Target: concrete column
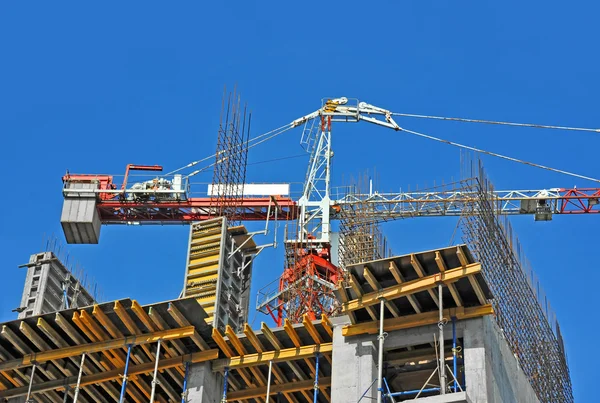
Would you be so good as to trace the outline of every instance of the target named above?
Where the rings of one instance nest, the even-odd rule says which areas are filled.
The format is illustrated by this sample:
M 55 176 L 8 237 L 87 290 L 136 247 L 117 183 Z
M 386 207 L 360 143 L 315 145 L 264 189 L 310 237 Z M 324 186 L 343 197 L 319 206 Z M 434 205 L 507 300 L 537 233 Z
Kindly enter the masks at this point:
M 485 337 L 481 319 L 465 320 L 464 338 L 463 353 L 464 357 L 465 377 L 466 389 L 468 396 L 472 403 L 487 403 L 488 399 L 486 373 L 486 360 Z
M 219 403 L 221 400 L 223 388 L 223 377 L 218 373 L 212 373 L 211 362 L 203 362 L 201 363 L 191 364 L 189 368 L 188 389 L 188 403 Z
M 377 390 L 376 382 L 377 374 L 377 358 L 376 337 L 370 335 L 347 338 L 342 337 L 342 327 L 350 322 L 347 315 L 330 319 L 334 327 L 333 332 L 333 363 L 331 393 L 331 401 L 337 403 L 356 403 L 365 392 L 367 392 L 363 401 L 367 402 L 377 397 Z

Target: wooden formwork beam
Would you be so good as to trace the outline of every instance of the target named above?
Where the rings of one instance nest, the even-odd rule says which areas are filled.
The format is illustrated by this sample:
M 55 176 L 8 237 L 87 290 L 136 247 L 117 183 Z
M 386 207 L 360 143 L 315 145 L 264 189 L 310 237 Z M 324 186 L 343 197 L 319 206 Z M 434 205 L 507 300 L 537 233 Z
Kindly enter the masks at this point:
M 433 288 L 439 283 L 450 284 L 462 278 L 482 272 L 480 263 L 474 263 L 464 267 L 456 268 L 432 275 L 407 282 L 366 294 L 359 298 L 342 304 L 342 312 L 351 312 L 363 308 L 371 307 L 379 303 L 381 299 L 390 300 L 402 297 Z
M 384 331 L 388 332 L 398 330 L 434 324 L 438 323 L 439 319 L 439 313 L 435 311 L 388 319 L 384 320 Z M 461 307 L 446 309 L 443 314 L 446 317 L 454 317 L 459 320 L 468 319 L 493 314 L 493 309 L 491 304 L 481 306 L 465 308 Z M 346 337 L 364 334 L 377 334 L 379 330 L 379 321 L 372 321 L 364 323 L 344 326 L 341 333 Z

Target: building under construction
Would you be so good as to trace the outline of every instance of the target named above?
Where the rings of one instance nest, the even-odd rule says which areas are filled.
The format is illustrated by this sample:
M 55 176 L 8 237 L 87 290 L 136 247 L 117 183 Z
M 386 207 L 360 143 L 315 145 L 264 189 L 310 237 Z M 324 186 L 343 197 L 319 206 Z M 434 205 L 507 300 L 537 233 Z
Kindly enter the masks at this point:
M 129 171 L 160 171 L 162 167 L 130 165 L 120 187 L 110 175 L 70 175 L 64 176 L 62 225 L 69 243 L 98 243 L 101 225 L 134 222 L 140 224 L 191 224 L 185 272 L 181 294 L 170 301 L 141 305 L 133 298 L 98 303 L 82 285 L 74 296 L 74 280 L 62 270 L 59 278 L 69 278 L 68 286 L 48 288 L 46 309 L 27 311 L 16 320 L 0 324 L 0 397 L 10 402 L 300 402 L 396 402 L 405 401 L 473 403 L 492 402 L 573 402 L 572 387 L 560 328 L 506 218 L 514 214 L 530 214 L 538 220 L 550 220 L 553 214 L 596 213 L 600 189 L 511 192 L 494 190 L 478 161 L 465 161 L 461 181 L 419 192 L 390 194 L 378 193 L 362 178 L 339 194 L 330 191 L 331 122 L 363 121 L 398 130 L 390 111 L 345 99 L 325 100 L 320 109 L 267 136 L 303 125 L 302 142 L 311 157 L 301 198 L 293 200 L 283 184 L 251 185 L 246 182 L 247 151 L 268 136 L 249 141 L 250 117 L 235 94 L 224 98 L 212 184 L 203 198 L 190 198 L 186 181 L 200 169 L 183 176 L 180 171 L 127 185 Z M 396 219 L 431 216 L 456 216 L 460 232 L 452 246 L 394 256 L 392 243 L 384 239 L 379 223 Z M 248 324 L 252 278 L 261 268 L 260 252 L 277 243 L 277 222 L 286 220 L 284 273 L 269 286 L 258 291 L 257 310 L 266 314 L 265 321 L 255 328 Z M 40 253 L 31 257 L 25 292 L 31 295 L 34 275 L 50 265 L 64 267 L 53 253 Z M 265 221 L 265 230 L 248 232 L 244 221 Z M 24 296 L 26 309 L 35 305 Z M 332 220 L 340 222 L 335 232 Z

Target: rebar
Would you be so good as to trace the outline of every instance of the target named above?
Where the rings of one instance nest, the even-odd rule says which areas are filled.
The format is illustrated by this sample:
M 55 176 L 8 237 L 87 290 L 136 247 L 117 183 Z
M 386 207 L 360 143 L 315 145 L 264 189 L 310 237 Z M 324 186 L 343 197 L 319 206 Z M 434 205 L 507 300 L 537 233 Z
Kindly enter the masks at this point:
M 240 96 L 234 87 L 234 92 L 227 95 L 226 90 L 223 96 L 215 158 L 212 187 L 210 192 L 211 202 L 210 214 L 216 216 L 225 216 L 230 224 L 234 226 L 239 223 L 239 216 L 238 211 L 243 202 L 246 174 L 251 115 L 247 110 L 246 104 L 242 108 Z
M 573 402 L 572 385 L 559 326 L 539 285 L 522 252 L 518 240 L 514 235 L 508 219 L 499 214 L 501 206 L 493 192 L 493 186 L 486 177 L 480 161 L 476 165 L 471 162 L 466 168 L 469 176 L 474 179 L 465 182 L 465 187 L 477 192 L 478 196 L 473 204 L 465 207 L 461 221 L 461 228 L 463 239 L 476 260 L 482 264 L 482 273 L 494 297 L 492 301 L 495 313 L 495 319 L 514 355 L 541 402 Z

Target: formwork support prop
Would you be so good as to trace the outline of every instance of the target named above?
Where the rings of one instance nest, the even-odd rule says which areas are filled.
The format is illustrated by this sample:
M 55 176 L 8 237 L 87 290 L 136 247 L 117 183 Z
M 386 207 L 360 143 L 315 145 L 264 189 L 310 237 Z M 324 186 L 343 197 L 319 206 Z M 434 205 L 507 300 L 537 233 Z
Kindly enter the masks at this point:
M 319 387 L 319 358 L 320 354 L 318 352 L 315 357 L 315 362 L 316 360 L 315 367 L 315 375 L 314 390 L 313 403 L 317 403 L 318 401 Z
M 73 399 L 73 403 L 77 403 L 77 401 L 79 396 L 81 380 L 83 372 L 83 368 L 85 359 L 86 357 L 86 353 L 83 353 L 81 359 L 79 371 Z M 64 392 L 67 393 L 67 390 Z
M 29 403 L 34 401 L 31 398 L 31 391 L 32 389 L 34 376 L 37 365 L 35 363 L 32 367 L 32 370 L 30 375 L 29 386 L 28 391 L 26 397 L 26 403 Z
M 185 372 L 183 381 L 182 396 L 181 403 L 186 403 L 187 401 L 187 385 L 189 374 L 189 368 L 190 362 L 186 360 L 185 367 Z
M 224 372 L 224 377 L 223 392 L 222 396 L 221 403 L 226 403 L 227 401 L 227 394 L 228 382 L 229 368 L 227 367 L 225 367 Z
M 123 376 L 122 386 L 120 396 L 119 403 L 123 403 L 124 401 L 127 384 L 127 377 L 129 365 L 132 346 L 133 345 L 129 344 L 128 347 L 125 365 Z
M 159 383 L 157 380 L 158 371 L 158 367 L 160 356 L 161 343 L 162 339 L 159 339 L 157 343 L 157 348 L 155 360 L 155 365 L 152 383 L 150 402 L 150 403 L 154 403 L 156 388 L 157 383 Z
M 270 360 L 269 363 L 269 371 L 268 375 L 267 386 L 266 403 L 269 403 L 270 397 L 270 391 L 272 375 L 272 360 Z
M 456 317 L 452 316 L 452 326 L 453 344 L 452 348 L 453 358 L 453 372 L 452 374 L 454 379 L 454 383 L 453 387 L 455 394 L 457 391 L 457 387 L 458 383 L 456 378 L 457 376 L 457 355 L 456 334 Z
M 441 282 L 438 286 L 439 296 L 438 298 L 439 302 L 439 320 L 438 324 L 439 332 L 439 366 L 440 388 L 440 394 L 445 394 L 447 382 L 445 362 L 444 339 L 444 327 L 445 323 L 443 315 L 443 285 Z
M 382 403 L 384 394 L 383 389 L 383 352 L 384 342 L 386 335 L 384 332 L 384 313 L 385 299 L 380 297 L 380 318 L 379 329 L 378 342 L 379 340 L 378 349 L 378 368 L 377 391 L 377 403 Z

